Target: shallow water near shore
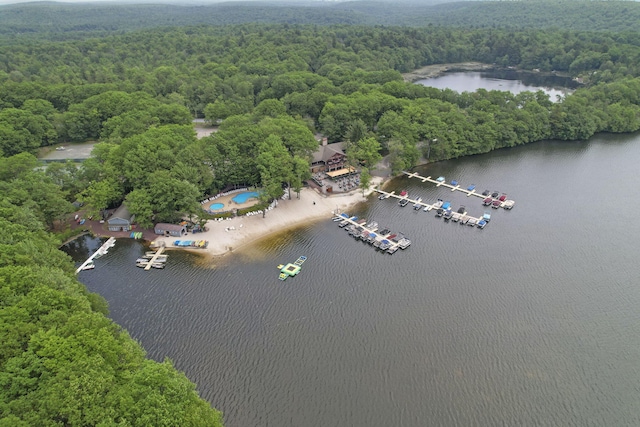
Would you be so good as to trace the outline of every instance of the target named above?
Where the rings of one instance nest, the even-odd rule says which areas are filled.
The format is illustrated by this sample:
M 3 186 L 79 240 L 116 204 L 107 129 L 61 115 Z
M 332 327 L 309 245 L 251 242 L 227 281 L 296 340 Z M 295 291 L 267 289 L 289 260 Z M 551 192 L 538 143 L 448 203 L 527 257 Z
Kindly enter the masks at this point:
M 226 427 L 274 426 L 575 425 L 640 425 L 637 388 L 639 382 L 640 338 L 635 329 L 639 323 L 640 290 L 637 279 L 637 243 L 640 232 L 635 222 L 640 205 L 636 189 L 640 134 L 630 135 L 599 135 L 586 142 L 544 142 L 430 165 L 417 170 L 424 175 L 442 176 L 476 188 L 503 191 L 516 201 L 513 211 L 493 210 L 490 224 L 483 230 L 435 219 L 434 215 L 374 198 L 351 213 L 407 235 L 414 242 L 409 249 L 388 256 L 350 237 L 331 220 L 315 222 L 257 243 L 227 257 L 213 268 L 200 267 L 198 256 L 172 250 L 165 270 L 142 271 L 133 263 L 146 249 L 137 241 L 120 239 L 107 255 L 96 261 L 97 269 L 79 273 L 80 280 L 109 301 L 112 316 L 159 361 L 168 356 L 197 384 L 200 394 L 225 413 Z M 388 190 L 403 190 L 426 201 L 442 198 L 479 216 L 485 210 L 479 200 L 403 176 L 389 183 Z M 293 262 L 300 254 L 308 257 L 299 276 L 279 282 L 277 264 Z M 69 252 L 79 261 L 100 243 L 87 237 L 74 242 Z

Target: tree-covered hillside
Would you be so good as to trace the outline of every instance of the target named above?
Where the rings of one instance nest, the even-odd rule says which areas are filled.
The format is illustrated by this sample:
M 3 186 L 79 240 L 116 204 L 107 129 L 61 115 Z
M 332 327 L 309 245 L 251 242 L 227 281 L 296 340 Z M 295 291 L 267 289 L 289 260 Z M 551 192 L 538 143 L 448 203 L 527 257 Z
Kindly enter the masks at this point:
M 640 4 L 632 1 L 546 0 L 524 1 L 470 1 L 435 4 L 431 2 L 394 2 L 377 1 L 276 3 L 258 2 L 230 2 L 202 5 L 90 3 L 80 4 L 52 3 L 41 2 L 0 6 L 0 35 L 43 37 L 50 39 L 68 39 L 149 28 L 195 25 L 223 25 L 249 23 L 267 23 L 329 25 L 345 24 L 352 25 L 381 25 L 421 27 L 428 26 L 444 26 L 469 28 L 554 29 L 585 31 L 635 31 L 640 18 Z
M 221 426 L 221 414 L 197 396 L 194 385 L 167 360 L 159 363 L 146 359 L 144 351 L 128 334 L 106 317 L 106 303 L 100 296 L 90 293 L 76 278 L 71 260 L 58 249 L 60 240 L 46 231 L 52 222 L 63 218 L 72 208 L 54 175 L 36 169 L 38 162 L 31 154 L 25 153 L 0 159 L 0 327 L 0 425 L 15 427 L 50 426 Z
M 640 128 L 638 84 L 640 49 L 638 35 L 562 31 L 339 26 L 246 25 L 223 27 L 192 27 L 144 31 L 78 41 L 53 42 L 20 40 L 0 54 L 0 149 L 7 156 L 55 143 L 100 139 L 93 158 L 72 179 L 63 182 L 71 197 L 80 197 L 96 213 L 125 200 L 141 225 L 150 225 L 153 220 L 169 221 L 200 213 L 198 198 L 232 185 L 256 185 L 270 188 L 269 197 L 279 197 L 283 183 L 298 189 L 309 171 L 300 165 L 309 161 L 315 143 L 313 135 L 320 132 L 331 141 L 351 140 L 348 156 L 360 167 L 368 162 L 371 137 L 390 157 L 394 171 L 414 166 L 421 156 L 428 155 L 431 160 L 454 158 L 551 138 L 567 140 L 585 139 L 600 131 L 631 132 Z M 556 104 L 541 93 L 514 95 L 499 91 L 456 94 L 404 82 L 400 73 L 425 65 L 473 60 L 502 67 L 561 72 L 584 79 L 589 84 Z M 218 133 L 197 141 L 188 122 L 198 116 L 220 125 Z M 270 168 L 276 158 L 279 168 Z

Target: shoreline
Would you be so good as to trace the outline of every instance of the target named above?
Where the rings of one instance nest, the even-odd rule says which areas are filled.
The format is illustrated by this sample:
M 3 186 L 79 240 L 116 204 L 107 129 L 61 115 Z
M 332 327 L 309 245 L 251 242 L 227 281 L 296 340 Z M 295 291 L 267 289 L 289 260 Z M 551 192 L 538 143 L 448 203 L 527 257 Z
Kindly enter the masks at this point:
M 236 217 L 228 220 L 220 221 L 211 220 L 206 223 L 207 231 L 180 237 L 170 237 L 158 236 L 153 243 L 164 242 L 166 249 L 182 249 L 172 245 L 175 240 L 208 240 L 208 247 L 203 249 L 189 248 L 183 249 L 195 254 L 199 254 L 214 258 L 222 257 L 240 250 L 248 246 L 253 242 L 304 224 L 330 218 L 336 214 L 352 208 L 356 205 L 367 200 L 367 196 L 371 194 L 378 185 L 382 185 L 386 181 L 379 177 L 373 177 L 369 189 L 365 191 L 364 196 L 360 188 L 349 193 L 327 196 L 311 188 L 302 188 L 299 200 L 292 191 L 292 199 L 278 200 L 278 205 L 273 209 L 267 212 L 264 218 L 260 215 Z
M 495 64 L 488 64 L 477 62 L 465 62 L 461 63 L 435 64 L 427 66 L 402 74 L 404 81 L 413 83 L 419 80 L 427 79 L 437 77 L 451 71 L 482 71 L 493 70 L 497 68 Z

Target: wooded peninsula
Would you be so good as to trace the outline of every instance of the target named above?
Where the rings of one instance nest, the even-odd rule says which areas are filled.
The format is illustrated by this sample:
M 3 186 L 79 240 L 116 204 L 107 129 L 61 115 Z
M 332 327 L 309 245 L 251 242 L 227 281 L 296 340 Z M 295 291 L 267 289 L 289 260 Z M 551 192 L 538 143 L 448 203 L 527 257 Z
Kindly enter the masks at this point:
M 260 197 L 265 205 L 283 194 L 284 185 L 299 191 L 310 176 L 311 155 L 318 147 L 318 136 L 346 143 L 347 162 L 361 170 L 361 186 L 368 186 L 372 167 L 386 155 L 394 175 L 425 160 L 438 161 L 549 139 L 583 141 L 600 132 L 625 133 L 640 130 L 640 33 L 621 24 L 639 13 L 640 4 L 633 2 L 469 2 L 469 10 L 453 4 L 437 6 L 447 25 L 416 21 L 417 12 L 403 27 L 399 12 L 385 15 L 388 5 L 370 6 L 366 20 L 357 12 L 365 2 L 349 3 L 351 15 L 334 13 L 347 5 L 314 9 L 315 22 L 254 23 L 246 16 L 276 14 L 269 6 L 229 6 L 228 21 L 244 15 L 242 23 L 213 25 L 195 20 L 155 29 L 147 21 L 119 20 L 133 8 L 160 11 L 171 6 L 67 5 L 45 4 L 0 6 L 0 251 L 0 426 L 119 425 L 222 426 L 222 414 L 198 396 L 195 386 L 167 360 L 161 363 L 148 360 L 139 344 L 108 318 L 106 302 L 77 281 L 71 259 L 57 248 L 70 235 L 63 227 L 78 203 L 95 215 L 124 202 L 141 227 L 193 217 L 208 220 L 198 201 L 233 185 L 263 188 Z M 551 101 L 545 93 L 486 91 L 459 93 L 406 82 L 402 74 L 430 65 L 476 61 L 492 67 L 569 75 L 582 85 L 565 98 Z M 36 154 L 57 144 L 97 141 L 92 157 L 83 162 L 39 164 Z M 563 27 L 560 13 L 551 16 L 545 6 L 575 11 L 578 24 L 589 13 L 593 31 Z M 36 17 L 67 8 L 75 12 L 66 21 L 54 13 L 53 26 L 32 25 L 19 11 Z M 198 117 L 217 129 L 211 135 L 198 140 L 191 123 Z M 83 11 L 103 8 L 101 13 L 85 20 L 100 19 L 101 25 L 78 28 Z M 535 21 L 508 19 L 518 7 L 547 18 Z M 370 17 L 377 14 L 398 20 L 392 26 Z M 614 26 L 609 13 L 627 11 Z M 289 6 L 287 14 L 301 19 L 300 9 Z M 332 22 L 353 15 L 355 22 Z M 475 28 L 466 24 L 477 16 Z

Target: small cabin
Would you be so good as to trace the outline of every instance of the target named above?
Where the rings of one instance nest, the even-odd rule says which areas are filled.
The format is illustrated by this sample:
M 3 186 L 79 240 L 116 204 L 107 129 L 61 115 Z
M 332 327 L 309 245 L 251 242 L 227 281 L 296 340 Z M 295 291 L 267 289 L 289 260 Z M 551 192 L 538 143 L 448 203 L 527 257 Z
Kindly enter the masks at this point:
M 160 235 L 167 236 L 180 237 L 187 234 L 187 230 L 186 225 L 171 224 L 165 223 L 157 223 L 154 227 L 155 234 Z

